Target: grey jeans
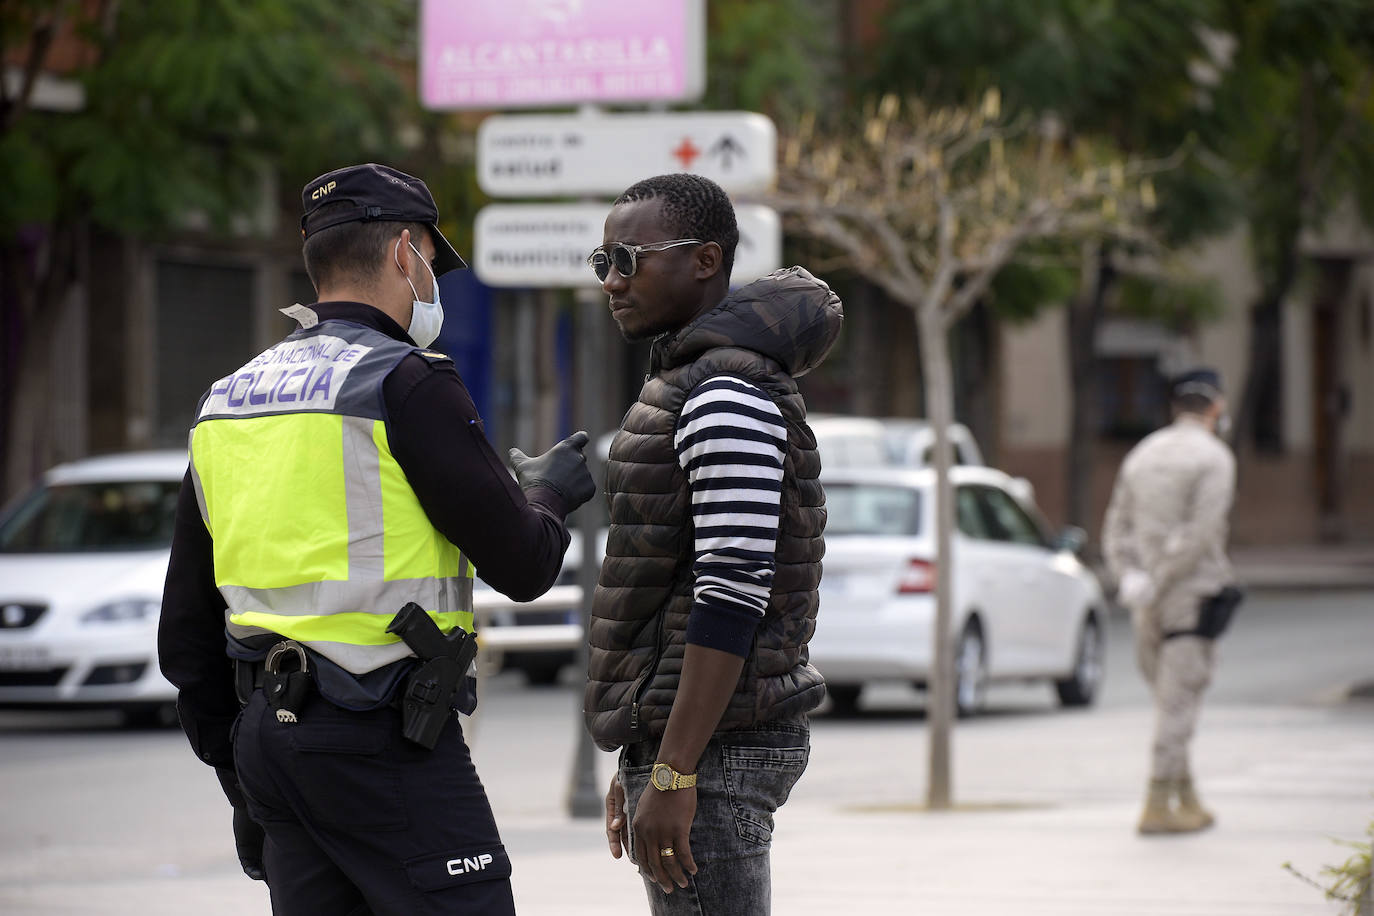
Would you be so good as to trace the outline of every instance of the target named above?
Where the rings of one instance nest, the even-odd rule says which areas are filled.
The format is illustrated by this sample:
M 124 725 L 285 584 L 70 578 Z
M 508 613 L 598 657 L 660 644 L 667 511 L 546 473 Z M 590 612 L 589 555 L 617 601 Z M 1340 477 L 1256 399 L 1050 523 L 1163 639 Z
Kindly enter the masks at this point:
M 751 729 L 717 733 L 709 742 L 698 764 L 697 808 L 690 834 L 691 850 L 699 872 L 689 878 L 689 887 L 666 894 L 645 874 L 644 881 L 652 915 L 669 916 L 767 916 L 771 906 L 770 851 L 774 817 L 807 765 L 809 754 L 809 725 L 806 716 L 773 722 Z M 626 798 L 626 815 L 631 826 L 640 795 L 645 791 L 658 748 L 657 740 L 627 747 L 621 753 L 619 771 Z M 631 829 L 630 860 L 638 862 Z

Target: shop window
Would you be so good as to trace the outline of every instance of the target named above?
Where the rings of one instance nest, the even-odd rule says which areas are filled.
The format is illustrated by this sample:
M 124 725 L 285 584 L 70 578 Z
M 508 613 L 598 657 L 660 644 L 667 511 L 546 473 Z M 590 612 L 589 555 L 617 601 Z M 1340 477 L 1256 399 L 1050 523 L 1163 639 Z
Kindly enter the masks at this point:
M 1166 380 L 1159 370 L 1157 356 L 1099 356 L 1098 365 L 1099 395 L 1097 432 L 1105 437 L 1133 440 L 1138 439 L 1169 422 L 1168 388 Z
M 198 400 L 212 382 L 236 369 L 253 356 L 254 302 L 254 271 L 250 268 L 163 260 L 156 264 L 156 302 L 153 358 L 155 365 L 155 437 L 157 444 L 170 447 L 185 446 Z

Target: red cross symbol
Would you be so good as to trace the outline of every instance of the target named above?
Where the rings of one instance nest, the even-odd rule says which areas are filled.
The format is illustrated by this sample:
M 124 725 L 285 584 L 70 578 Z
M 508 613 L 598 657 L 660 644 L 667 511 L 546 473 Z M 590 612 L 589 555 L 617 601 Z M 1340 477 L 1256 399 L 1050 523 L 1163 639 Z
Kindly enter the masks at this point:
M 679 159 L 684 170 L 690 169 L 693 161 L 699 156 L 701 151 L 691 143 L 690 138 L 684 137 L 681 143 L 676 149 L 671 152 L 671 155 Z

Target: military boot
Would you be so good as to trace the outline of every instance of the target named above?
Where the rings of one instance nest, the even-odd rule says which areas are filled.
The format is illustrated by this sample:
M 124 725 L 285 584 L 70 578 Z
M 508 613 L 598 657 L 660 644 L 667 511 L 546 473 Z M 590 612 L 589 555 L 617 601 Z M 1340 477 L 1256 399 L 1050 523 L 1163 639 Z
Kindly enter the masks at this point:
M 1196 794 L 1190 777 L 1185 777 L 1174 783 L 1178 802 L 1177 814 L 1180 817 L 1198 825 L 1195 829 L 1204 829 L 1214 825 L 1215 819 L 1211 812 L 1202 806 Z
M 1171 780 L 1151 780 L 1143 813 L 1138 825 L 1138 833 L 1145 835 L 1183 833 L 1196 831 L 1202 829 L 1202 825 L 1194 818 L 1184 817 L 1172 808 L 1171 802 L 1175 792 L 1175 782 Z

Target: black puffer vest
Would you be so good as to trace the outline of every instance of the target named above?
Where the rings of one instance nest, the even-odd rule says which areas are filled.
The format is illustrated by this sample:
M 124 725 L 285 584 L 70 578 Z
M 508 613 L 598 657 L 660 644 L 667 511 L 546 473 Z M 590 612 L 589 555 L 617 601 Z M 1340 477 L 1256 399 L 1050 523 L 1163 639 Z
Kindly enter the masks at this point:
M 741 289 L 679 331 L 655 341 L 650 375 L 611 445 L 605 484 L 611 523 L 591 618 L 589 676 L 583 705 L 588 727 L 597 744 L 607 750 L 663 734 L 677 692 L 693 595 L 694 532 L 687 479 L 674 450 L 673 439 L 683 405 L 696 384 L 720 374 L 746 378 L 772 397 L 788 428 L 776 565 L 770 602 L 718 730 L 746 728 L 768 720 L 801 714 L 817 706 L 824 697 L 823 678 L 809 662 L 807 644 L 814 630 L 824 543 L 825 508 L 815 439 L 805 420 L 805 407 L 794 380 L 820 363 L 837 338 L 843 318 L 840 301 L 824 283 L 798 267 L 778 271 Z

